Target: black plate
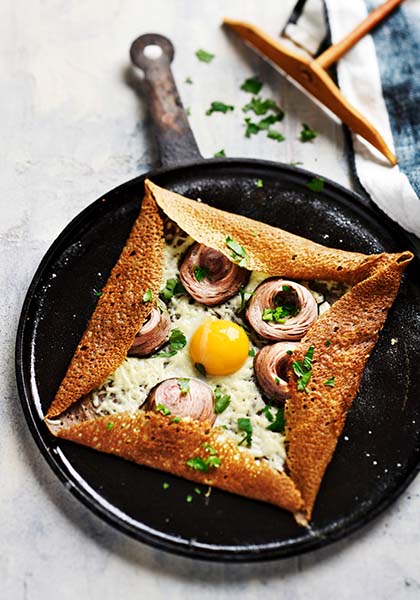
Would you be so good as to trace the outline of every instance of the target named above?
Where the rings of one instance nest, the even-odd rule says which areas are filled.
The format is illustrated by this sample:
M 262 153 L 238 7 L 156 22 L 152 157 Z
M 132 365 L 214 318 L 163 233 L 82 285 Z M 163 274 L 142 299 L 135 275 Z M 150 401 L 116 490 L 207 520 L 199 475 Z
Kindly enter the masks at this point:
M 419 400 L 420 328 L 420 283 L 418 258 L 408 269 L 399 294 L 366 369 L 358 396 L 351 410 L 336 452 L 323 480 L 310 529 L 298 528 L 290 514 L 273 507 L 213 489 L 209 498 L 194 494 L 192 483 L 52 437 L 42 422 L 42 416 L 51 402 L 97 299 L 95 292 L 103 287 L 124 243 L 138 210 L 143 190 L 143 177 L 139 177 L 114 190 L 91 205 L 72 221 L 50 248 L 33 279 L 24 304 L 17 339 L 17 379 L 25 415 L 34 438 L 53 469 L 69 490 L 98 515 L 133 537 L 161 548 L 190 556 L 216 560 L 247 561 L 289 556 L 322 546 L 347 534 L 370 520 L 397 497 L 417 472 L 420 458 L 420 404 Z M 328 180 L 322 193 L 316 195 L 305 186 L 314 174 L 276 163 L 232 159 L 200 162 L 185 166 L 158 171 L 151 176 L 156 183 L 229 211 L 255 218 L 330 246 L 368 253 L 414 249 L 408 240 L 380 214 L 366 205 L 360 198 Z M 260 177 L 265 182 L 261 189 L 255 185 Z M 161 489 L 164 481 L 171 483 L 168 490 Z M 188 494 L 193 494 L 193 503 L 185 502 Z

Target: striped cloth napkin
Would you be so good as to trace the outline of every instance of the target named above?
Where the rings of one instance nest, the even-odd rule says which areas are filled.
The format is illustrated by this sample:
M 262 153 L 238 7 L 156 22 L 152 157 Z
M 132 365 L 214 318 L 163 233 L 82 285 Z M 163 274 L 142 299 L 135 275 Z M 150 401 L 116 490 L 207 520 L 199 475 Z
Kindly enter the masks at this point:
M 337 64 L 338 83 L 345 97 L 367 118 L 374 124 L 398 157 L 400 164 L 391 168 L 379 153 L 352 133 L 355 171 L 362 186 L 379 208 L 408 231 L 420 238 L 420 1 L 408 0 L 383 21 L 378 27 L 356 44 Z M 378 0 L 298 0 L 283 33 L 313 55 L 317 54 L 329 38 L 335 44 L 366 17 L 367 13 L 382 2 Z

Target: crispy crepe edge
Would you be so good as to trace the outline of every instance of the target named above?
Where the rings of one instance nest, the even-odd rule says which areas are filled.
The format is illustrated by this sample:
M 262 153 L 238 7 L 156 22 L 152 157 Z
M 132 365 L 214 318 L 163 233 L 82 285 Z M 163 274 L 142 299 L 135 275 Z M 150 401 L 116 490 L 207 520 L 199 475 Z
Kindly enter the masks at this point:
M 46 421 L 54 435 L 201 483 L 209 484 L 234 493 L 271 503 L 293 512 L 297 521 L 304 524 L 310 519 L 316 496 L 326 468 L 331 459 L 349 408 L 358 390 L 367 357 L 359 363 L 357 376 L 343 398 L 337 400 L 329 388 L 323 395 L 317 387 L 312 409 L 308 411 L 303 397 L 294 381 L 292 396 L 285 406 L 287 448 L 286 471 L 280 473 L 263 461 L 256 461 L 252 455 L 239 450 L 228 440 L 220 441 L 220 430 L 192 421 L 178 424 L 176 429 L 162 416 L 155 413 L 140 413 L 135 418 L 125 414 L 99 418 L 73 406 L 74 418 L 70 416 L 71 425 L 58 426 L 58 422 Z M 227 234 L 247 250 L 247 268 L 298 279 L 329 279 L 357 284 L 317 321 L 295 351 L 296 358 L 303 357 L 309 345 L 322 343 L 329 330 L 328 315 L 341 319 L 348 305 L 342 300 L 350 296 L 351 303 L 374 290 L 380 297 L 380 315 L 373 320 L 375 332 L 368 335 L 366 355 L 373 349 L 389 308 L 396 296 L 402 271 L 412 257 L 411 253 L 367 255 L 328 248 L 260 222 L 213 208 L 164 189 L 146 179 L 142 209 L 133 229 L 139 228 L 134 238 L 130 237 L 105 287 L 104 293 L 118 265 L 122 274 L 125 265 L 123 257 L 136 246 L 140 262 L 144 262 L 144 247 L 140 233 L 144 233 L 143 210 L 152 218 L 153 230 L 159 232 L 155 247 L 155 259 L 160 261 L 160 277 L 157 272 L 146 274 L 141 284 L 140 298 L 149 287 L 153 290 L 153 298 L 157 297 L 161 281 L 163 260 L 162 221 L 156 226 L 157 206 L 195 240 L 219 250 L 232 260 L 232 254 L 226 243 Z M 72 382 L 67 380 L 71 367 L 80 373 L 78 350 L 91 330 L 91 321 L 96 325 L 103 315 L 109 316 L 109 305 L 94 319 L 99 301 L 47 416 L 56 416 L 82 396 L 96 387 L 122 363 L 136 333 L 148 314 L 144 308 L 134 327 L 124 340 L 124 347 L 102 378 L 92 379 L 83 394 L 70 393 L 71 401 L 56 403 L 57 396 L 64 397 Z M 203 454 L 203 443 L 211 443 L 223 459 L 221 467 L 205 474 L 187 467 L 185 461 L 199 451 Z M 330 351 L 314 370 L 314 380 L 319 381 L 325 368 L 330 364 Z M 327 410 L 327 424 L 318 436 L 319 418 Z M 310 414 L 309 442 L 305 443 L 302 435 L 307 435 L 304 421 Z M 382 278 L 392 281 L 392 292 L 385 293 Z M 363 311 L 353 312 L 359 319 L 363 330 Z M 307 458 L 311 444 L 315 444 L 317 452 Z M 106 425 L 111 421 L 117 423 L 109 430 Z

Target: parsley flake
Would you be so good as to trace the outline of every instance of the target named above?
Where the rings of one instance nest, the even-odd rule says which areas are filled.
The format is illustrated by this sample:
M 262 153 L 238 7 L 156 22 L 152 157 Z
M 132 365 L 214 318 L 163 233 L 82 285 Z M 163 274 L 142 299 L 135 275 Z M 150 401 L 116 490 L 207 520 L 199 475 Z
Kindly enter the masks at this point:
M 197 281 L 197 282 L 201 282 L 205 278 L 206 278 L 210 281 L 211 279 L 209 269 L 205 267 L 197 266 L 196 264 L 193 269 L 194 275 Z
M 167 482 L 163 482 L 162 487 L 165 491 L 166 490 L 170 487 L 170 484 Z
M 244 247 L 237 242 L 233 240 L 230 236 L 226 236 L 225 242 L 228 247 L 232 252 L 232 261 L 239 265 L 237 266 L 246 267 L 248 255 Z
M 275 307 L 277 308 L 265 308 L 261 317 L 263 321 L 273 321 L 277 323 L 281 324 L 285 323 L 287 318 L 294 317 L 299 313 L 299 308 L 292 304 L 286 304 Z
M 315 192 L 319 192 L 323 190 L 324 188 L 324 179 L 321 177 L 316 176 L 316 177 L 307 183 L 306 182 L 306 187 L 310 189 L 311 191 Z
M 335 387 L 335 377 L 333 376 L 324 382 L 324 386 L 333 387 Z
M 161 413 L 161 414 L 165 416 L 169 416 L 171 413 L 171 411 L 164 405 L 160 403 L 156 406 L 156 411 Z
M 242 108 L 243 112 L 247 112 L 252 111 L 258 116 L 267 114 L 266 113 L 270 110 L 280 115 L 280 120 L 284 117 L 284 113 L 280 107 L 274 101 L 270 99 L 262 100 L 262 98 L 258 96 L 254 96 L 249 103 L 248 103 Z
M 285 140 L 285 137 L 280 132 L 270 129 L 269 129 L 267 133 L 267 137 L 274 140 L 278 142 L 281 142 Z
M 226 157 L 225 151 L 226 150 L 222 149 L 212 155 L 215 157 Z
M 151 289 L 149 287 L 146 292 L 144 294 L 142 298 L 143 303 L 147 303 L 153 300 L 153 294 Z
M 213 101 L 211 104 L 210 108 L 204 113 L 208 116 L 214 113 L 215 112 L 220 112 L 225 114 L 230 111 L 234 111 L 234 106 L 232 105 L 228 105 L 222 102 L 218 101 Z
M 259 125 L 253 122 L 252 122 L 250 118 L 245 118 L 245 122 L 247 126 L 245 132 L 245 136 L 250 139 L 251 135 L 256 135 L 260 130 Z
M 112 429 L 114 427 L 114 423 L 112 422 L 108 422 L 106 428 L 108 431 Z
M 208 376 L 207 375 L 206 370 L 203 364 L 199 363 L 195 363 L 194 366 L 197 371 L 204 377 Z
M 170 421 L 177 424 L 181 422 L 181 417 L 175 417 L 170 420 Z
M 325 346 L 328 347 L 331 345 L 331 340 L 329 339 L 327 339 L 325 343 Z
M 186 346 L 187 340 L 185 335 L 179 328 L 174 328 L 171 332 L 169 339 L 169 343 L 168 350 L 160 352 L 153 356 L 160 357 L 164 357 L 168 358 L 173 356 L 180 350 Z
M 245 291 L 243 287 L 239 287 L 239 292 L 241 299 L 241 303 L 240 310 L 244 310 L 247 304 L 250 299 L 254 294 L 254 292 L 249 292 Z
M 191 77 L 189 75 L 187 78 L 186 76 L 185 83 L 188 84 L 193 84 L 193 81 Z
M 173 296 L 179 296 L 185 294 L 186 292 L 185 288 L 179 280 L 175 278 L 171 278 L 166 281 L 165 287 L 161 290 L 159 295 L 162 300 L 167 304 L 169 303 Z
M 204 443 L 203 446 L 209 453 L 210 455 L 204 458 L 200 456 L 195 457 L 190 459 L 185 462 L 190 468 L 204 472 L 208 472 L 212 468 L 218 468 L 222 464 L 222 460 L 218 457 L 217 452 L 210 444 Z
M 259 188 L 263 188 L 263 181 L 262 179 L 258 179 L 256 183 L 256 187 Z
M 259 77 L 254 76 L 245 80 L 243 84 L 240 87 L 241 90 L 254 94 L 258 94 L 262 88 L 263 84 L 258 78 Z
M 229 405 L 231 400 L 231 396 L 227 394 L 224 394 L 218 386 L 214 390 L 215 403 L 214 410 L 215 414 L 220 414 L 226 410 Z
M 103 292 L 101 291 L 96 291 L 95 289 L 94 294 L 96 297 L 100 297 L 101 296 Z
M 263 412 L 269 422 L 271 423 L 274 421 L 274 417 L 271 411 L 271 407 L 268 403 L 264 408 L 262 412 Z
M 187 495 L 186 497 L 186 501 L 187 503 L 191 503 L 193 499 L 192 495 Z
M 188 378 L 178 378 L 178 385 L 180 389 L 182 395 L 189 393 L 190 389 L 190 379 Z
M 197 495 L 201 495 L 202 491 L 200 488 L 196 487 L 195 486 L 194 491 Z
M 293 354 L 293 351 L 292 350 L 288 350 L 287 349 L 286 354 L 291 355 Z
M 237 422 L 238 430 L 244 433 L 244 434 L 238 445 L 239 446 L 245 443 L 248 448 L 252 446 L 252 436 L 253 430 L 250 418 L 238 418 Z
M 206 51 L 202 49 L 198 49 L 195 54 L 198 59 L 202 62 L 209 63 L 214 59 L 215 55 Z
M 304 123 L 303 122 L 302 127 L 303 127 L 300 133 L 300 138 L 299 138 L 301 142 L 307 142 L 312 140 L 317 137 L 318 133 L 314 130 L 308 125 Z
M 251 347 L 249 350 L 248 355 L 251 357 L 255 357 L 256 353 L 255 349 Z
M 298 391 L 304 391 L 308 393 L 307 385 L 312 375 L 312 362 L 314 350 L 314 346 L 310 346 L 304 357 L 303 361 L 293 361 L 292 366 L 293 370 L 298 379 L 297 385 Z
M 280 406 L 277 410 L 276 416 L 275 417 L 271 423 L 266 429 L 271 431 L 273 432 L 282 433 L 284 430 L 285 425 L 284 412 L 284 408 Z

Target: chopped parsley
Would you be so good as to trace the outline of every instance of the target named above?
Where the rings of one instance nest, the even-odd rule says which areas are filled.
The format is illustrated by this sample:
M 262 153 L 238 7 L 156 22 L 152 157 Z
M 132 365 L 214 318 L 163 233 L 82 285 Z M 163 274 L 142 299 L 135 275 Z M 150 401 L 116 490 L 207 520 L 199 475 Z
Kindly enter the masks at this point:
M 203 62 L 208 63 L 209 63 L 214 59 L 215 55 L 206 51 L 202 49 L 198 49 L 195 54 L 198 59 Z
M 281 382 L 279 378 L 279 377 L 276 376 L 274 379 L 276 384 L 279 385 Z
M 271 405 L 267 403 L 262 412 L 263 412 L 269 422 L 271 423 L 274 421 L 274 417 L 271 411 Z
M 180 389 L 182 395 L 189 393 L 190 389 L 190 379 L 188 378 L 178 378 L 178 385 Z
M 214 412 L 217 414 L 224 412 L 229 405 L 231 400 L 231 396 L 227 394 L 224 394 L 218 386 L 214 390 L 215 403 Z
M 267 133 L 267 137 L 274 140 L 278 142 L 281 142 L 285 140 L 285 137 L 280 132 L 273 130 L 269 129 Z
M 247 447 L 251 447 L 252 443 L 252 436 L 253 430 L 250 418 L 238 418 L 237 422 L 238 430 L 244 434 L 242 438 L 238 444 L 239 446 L 245 443 Z
M 204 472 L 208 472 L 212 468 L 218 468 L 222 463 L 221 457 L 218 457 L 217 452 L 210 444 L 204 443 L 203 446 L 208 452 L 209 456 L 204 457 L 198 456 L 190 459 L 186 461 L 187 466 L 193 469 Z
M 269 130 L 270 126 L 274 124 L 275 122 L 279 121 L 283 118 L 281 114 L 277 114 L 273 115 L 269 115 L 262 119 L 257 122 L 253 122 L 250 118 L 245 118 L 245 124 L 247 125 L 245 133 L 245 136 L 249 138 L 251 135 L 255 135 L 264 130 Z
M 286 304 L 275 307 L 277 308 L 265 308 L 262 315 L 262 321 L 273 321 L 277 323 L 281 324 L 285 323 L 286 319 L 292 317 L 296 316 L 299 312 L 299 308 L 291 304 Z
M 240 87 L 241 90 L 254 94 L 258 94 L 262 88 L 263 84 L 258 78 L 259 77 L 254 76 L 245 80 L 243 84 Z
M 162 357 L 171 357 L 175 355 L 178 351 L 185 347 L 187 340 L 185 335 L 179 328 L 174 328 L 171 332 L 169 339 L 169 343 L 168 350 L 160 352 L 153 356 Z
M 254 292 L 246 292 L 243 287 L 239 287 L 239 292 L 241 299 L 241 303 L 240 310 L 244 310 L 247 304 L 250 299 L 254 294 Z
M 142 298 L 143 303 L 147 303 L 151 301 L 153 298 L 153 294 L 151 289 L 149 287 L 146 292 L 144 294 Z
M 281 117 L 277 120 L 281 120 L 284 116 L 284 113 L 280 107 L 271 99 L 262 100 L 262 98 L 258 96 L 254 96 L 249 103 L 248 103 L 242 108 L 243 112 L 247 112 L 252 111 L 258 116 L 267 114 L 266 113 L 270 110 L 278 114 Z
M 194 271 L 194 275 L 197 281 L 200 282 L 206 277 L 209 280 L 211 280 L 209 269 L 205 267 L 201 267 L 196 265 L 193 270 Z
M 222 149 L 212 155 L 215 157 L 224 157 L 226 156 L 225 151 L 226 150 Z
M 246 137 L 250 139 L 251 135 L 256 135 L 260 130 L 260 129 L 257 123 L 252 122 L 250 118 L 245 118 L 246 127 L 245 134 Z
M 108 431 L 112 429 L 114 427 L 114 423 L 112 422 L 108 422 L 106 428 Z
M 203 364 L 199 363 L 195 363 L 194 366 L 197 371 L 204 377 L 208 376 L 207 375 L 206 370 Z
M 179 296 L 185 294 L 186 292 L 185 288 L 179 280 L 175 278 L 171 278 L 166 281 L 166 285 L 160 292 L 160 297 L 165 303 L 169 303 L 173 296 Z
M 96 291 L 95 289 L 94 294 L 96 297 L 100 297 L 101 296 L 103 292 L 101 291 Z
M 213 101 L 210 107 L 206 112 L 207 117 L 215 112 L 220 112 L 225 114 L 230 111 L 234 111 L 234 106 L 232 105 L 228 105 L 222 102 L 218 101 Z
M 186 117 L 187 116 L 191 116 L 191 109 L 190 107 L 186 107 L 185 110 Z
M 171 419 L 171 423 L 172 422 L 177 424 L 181 422 L 181 417 L 175 417 Z
M 187 78 L 186 76 L 185 83 L 188 84 L 193 84 L 193 81 L 191 77 L 189 75 Z
M 287 285 L 282 285 L 282 291 L 285 292 L 291 292 L 292 290 L 291 286 Z
M 314 346 L 310 346 L 304 357 L 303 361 L 293 361 L 292 366 L 293 370 L 298 379 L 297 385 L 298 391 L 304 391 L 308 393 L 307 385 L 312 375 L 312 362 L 314 350 Z
M 293 354 L 293 351 L 292 350 L 288 350 L 287 349 L 286 354 L 291 355 Z
M 187 495 L 186 497 L 186 501 L 187 503 L 191 503 L 193 499 L 192 495 Z
M 196 487 L 195 486 L 194 491 L 197 495 L 201 495 L 202 491 L 200 488 Z
M 171 415 L 171 411 L 164 405 L 160 403 L 159 403 L 156 408 L 156 411 L 161 413 L 162 415 L 167 416 Z
M 277 410 L 275 418 L 269 419 L 271 423 L 266 429 L 271 431 L 274 432 L 282 433 L 284 430 L 285 425 L 284 412 L 284 408 L 280 406 Z
M 258 179 L 256 183 L 257 188 L 263 188 L 263 181 L 262 179 Z
M 300 133 L 300 138 L 299 138 L 301 142 L 307 142 L 312 140 L 317 137 L 318 133 L 314 130 L 308 125 L 304 123 L 303 122 L 302 127 L 303 127 Z
M 237 242 L 233 240 L 230 236 L 226 236 L 225 242 L 228 247 L 232 252 L 232 261 L 239 265 L 237 266 L 246 267 L 248 255 L 244 247 Z
M 335 387 L 335 377 L 333 376 L 324 382 L 324 386 L 333 387 Z
M 325 343 L 325 346 L 328 347 L 331 345 L 331 340 L 329 339 L 327 339 Z
M 163 482 L 162 487 L 165 491 L 166 490 L 170 487 L 170 484 L 167 482 Z
M 255 349 L 251 347 L 249 350 L 248 355 L 251 357 L 255 357 L 256 353 Z
M 306 186 L 308 188 L 312 191 L 315 192 L 319 192 L 323 190 L 324 188 L 324 179 L 321 177 L 317 176 L 307 183 Z

